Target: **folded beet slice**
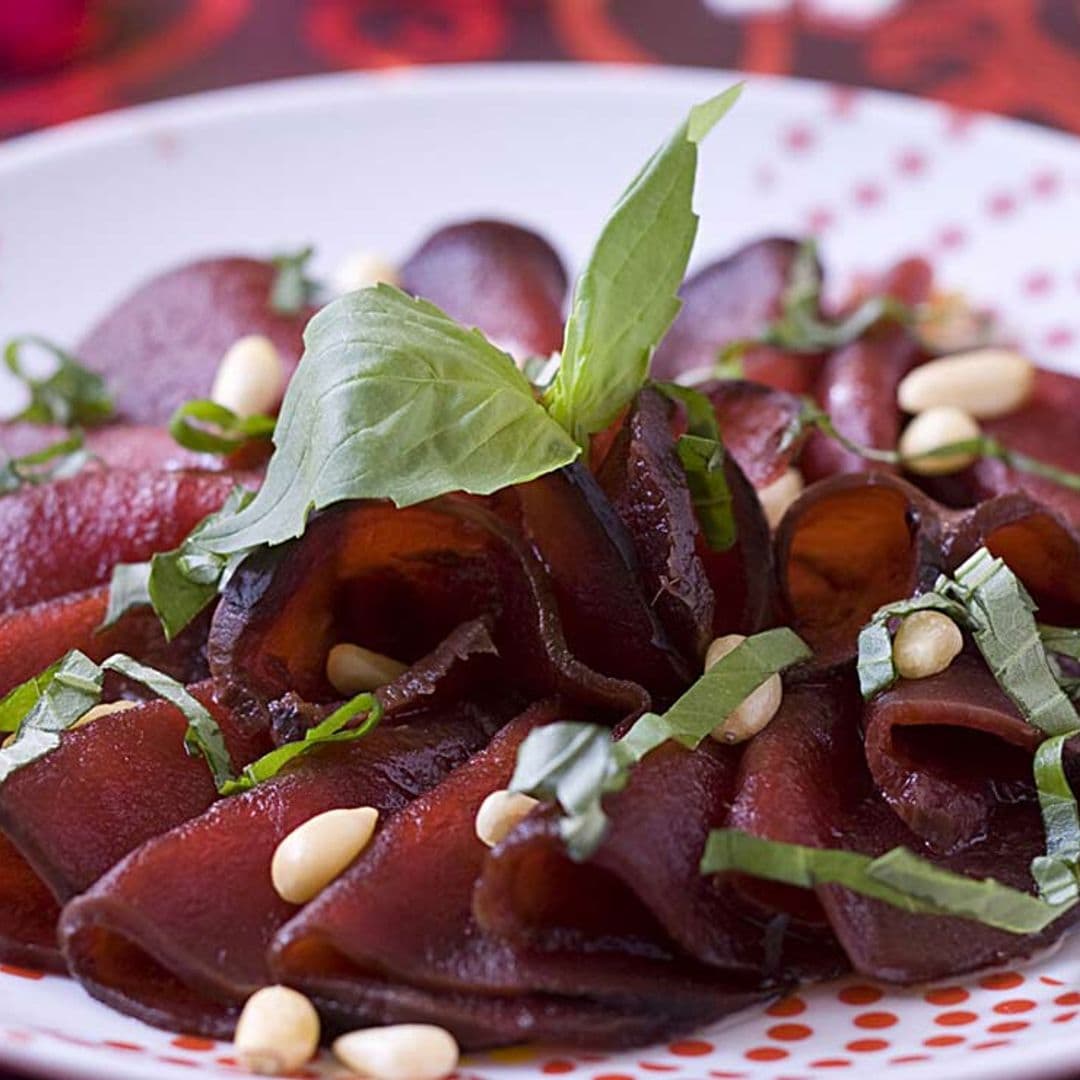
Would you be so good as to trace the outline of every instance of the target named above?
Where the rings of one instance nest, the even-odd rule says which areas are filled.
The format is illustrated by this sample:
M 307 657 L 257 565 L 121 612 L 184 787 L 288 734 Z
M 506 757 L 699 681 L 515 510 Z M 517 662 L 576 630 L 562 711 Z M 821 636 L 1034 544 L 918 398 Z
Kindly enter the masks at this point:
M 269 980 L 264 953 L 275 931 L 297 910 L 274 892 L 268 868 L 276 846 L 292 829 L 317 814 L 333 808 L 369 805 L 388 815 L 431 787 L 488 740 L 496 721 L 466 705 L 405 725 L 386 724 L 359 741 L 323 746 L 249 792 L 217 801 L 203 814 L 140 846 L 88 891 L 64 907 L 59 936 L 68 968 L 90 993 L 111 1006 L 161 1027 L 230 1038 L 240 1005 L 252 991 Z M 209 895 L 226 897 L 227 902 L 206 902 Z
M 447 1024 L 465 1045 L 475 1047 L 538 1039 L 596 1046 L 617 1045 L 670 1035 L 749 1003 L 757 995 L 680 957 L 633 897 L 610 887 L 600 896 L 583 889 L 561 896 L 562 903 L 602 917 L 581 947 L 566 940 L 554 949 L 519 947 L 483 932 L 472 914 L 473 890 L 488 853 L 475 834 L 475 814 L 486 795 L 509 781 L 518 745 L 533 725 L 555 717 L 551 706 L 538 706 L 509 725 L 487 748 L 390 821 L 355 866 L 280 931 L 270 951 L 274 976 L 311 994 L 323 1010 L 342 1026 L 417 1020 Z M 426 902 L 435 882 L 440 896 L 437 906 Z M 537 888 L 552 888 L 538 879 Z
M 475 327 L 517 359 L 533 356 L 545 357 L 562 347 L 563 309 L 568 276 L 556 252 L 542 236 L 518 225 L 495 220 L 476 220 L 446 226 L 429 237 L 401 268 L 402 288 L 436 304 L 456 320 Z
M 7 837 L 0 833 L 0 963 L 17 965 L 31 969 L 62 972 L 66 970 L 56 940 L 56 927 L 61 908 L 52 893 Z
M 430 653 L 464 621 L 485 619 L 506 681 L 516 692 L 534 697 L 553 694 L 609 712 L 616 719 L 647 706 L 647 697 L 638 685 L 597 675 L 569 653 L 543 567 L 506 525 L 476 500 L 449 498 L 403 510 L 382 503 L 357 503 L 340 507 L 313 519 L 302 539 L 248 560 L 230 583 L 214 616 L 209 645 L 211 669 L 230 693 L 230 703 L 243 711 L 258 710 L 290 691 L 313 703 L 334 697 L 324 675 L 327 652 L 338 641 L 349 641 L 412 664 Z
M 995 806 L 1005 791 L 1016 790 L 1019 798 L 1030 797 L 1032 755 L 1043 734 L 1024 720 L 979 656 L 965 652 L 947 670 L 935 676 L 917 680 L 903 680 L 868 703 L 865 713 L 866 758 L 876 785 L 890 807 L 912 831 L 938 851 L 948 853 L 987 834 Z
M 799 396 L 758 383 L 742 380 L 725 380 L 706 383 L 699 388 L 713 404 L 724 445 L 754 487 L 760 489 L 778 479 L 794 460 L 800 448 L 799 441 L 784 447 L 788 430 L 801 414 L 803 403 Z
M 69 732 L 55 751 L 13 773 L 0 787 L 0 827 L 62 902 L 83 891 L 132 850 L 153 837 L 203 812 L 218 797 L 210 772 L 202 758 L 188 754 L 183 743 L 187 723 L 180 711 L 162 700 L 151 700 Z M 190 690 L 210 711 L 223 731 L 234 765 L 240 767 L 271 748 L 266 732 L 244 729 L 214 698 L 212 683 L 203 682 Z
M 481 927 L 523 946 L 554 948 L 569 941 L 587 949 L 590 934 L 619 931 L 635 949 L 646 949 L 653 919 L 685 954 L 715 969 L 766 984 L 794 975 L 821 976 L 843 970 L 844 963 L 818 911 L 812 920 L 790 919 L 786 909 L 749 901 L 726 883 L 700 875 L 699 865 L 710 829 L 725 825 L 740 789 L 739 751 L 707 740 L 694 752 L 671 742 L 653 751 L 634 769 L 626 789 L 604 800 L 611 827 L 587 864 L 570 861 L 552 814 L 535 814 L 490 854 L 475 896 L 475 908 Z M 625 914 L 646 911 L 650 920 L 619 921 Z M 780 812 L 797 820 L 798 806 Z
M 881 449 L 894 449 L 899 438 L 902 417 L 896 401 L 897 389 L 904 375 L 925 358 L 919 343 L 909 329 L 896 323 L 883 323 L 829 356 L 817 380 L 816 396 L 840 433 L 860 445 Z M 800 468 L 810 481 L 837 473 L 860 472 L 867 469 L 892 472 L 895 468 L 866 460 L 817 431 L 809 439 L 801 457 Z M 931 281 L 930 269 L 922 259 L 909 259 L 898 264 L 873 291 L 912 306 L 928 298 Z
M 105 583 L 115 563 L 143 561 L 155 552 L 173 549 L 204 517 L 221 506 L 235 482 L 229 475 L 198 472 L 140 473 L 124 470 L 106 470 L 89 472 L 45 486 L 24 490 L 0 500 L 0 613 Z
M 199 260 L 161 274 L 149 280 L 105 315 L 78 344 L 75 352 L 81 363 L 104 376 L 120 418 L 132 423 L 163 424 L 185 400 L 208 397 L 217 368 L 226 350 L 239 338 L 251 334 L 265 335 L 274 343 L 290 376 L 302 353 L 302 331 L 315 309 L 306 307 L 295 314 L 279 314 L 270 306 L 270 295 L 277 272 L 272 262 L 242 257 L 222 257 Z
M 723 347 L 737 341 L 759 338 L 781 314 L 783 298 L 800 245 L 795 239 L 772 237 L 749 243 L 723 259 L 706 266 L 687 279 L 680 292 L 684 306 L 654 356 L 652 371 L 656 378 L 670 379 L 697 369 L 707 369 L 715 363 Z M 748 378 L 798 393 L 808 392 L 821 358 L 809 356 L 794 356 L 772 348 L 756 347 L 742 358 Z
M 549 579 L 568 647 L 588 667 L 615 678 L 635 681 L 662 700 L 681 692 L 691 677 L 691 668 L 679 654 L 654 608 L 654 596 L 647 592 L 633 538 L 595 478 L 581 463 L 496 494 L 488 503 L 539 557 Z
M 786 622 L 806 639 L 815 652 L 815 663 L 824 666 L 851 658 L 855 654 L 858 633 L 878 607 L 932 586 L 944 562 L 941 508 L 906 482 L 876 472 L 835 477 L 812 485 L 788 511 L 776 536 L 777 567 Z

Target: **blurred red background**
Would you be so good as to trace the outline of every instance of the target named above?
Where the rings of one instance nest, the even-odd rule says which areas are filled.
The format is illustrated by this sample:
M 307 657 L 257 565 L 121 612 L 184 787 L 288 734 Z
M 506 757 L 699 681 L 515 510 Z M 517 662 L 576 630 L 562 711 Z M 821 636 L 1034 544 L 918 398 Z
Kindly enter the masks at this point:
M 735 67 L 751 71 L 793 74 L 915 93 L 1080 132 L 1080 0 L 0 0 L 0 138 L 127 104 L 241 83 L 333 70 L 481 60 L 600 60 Z

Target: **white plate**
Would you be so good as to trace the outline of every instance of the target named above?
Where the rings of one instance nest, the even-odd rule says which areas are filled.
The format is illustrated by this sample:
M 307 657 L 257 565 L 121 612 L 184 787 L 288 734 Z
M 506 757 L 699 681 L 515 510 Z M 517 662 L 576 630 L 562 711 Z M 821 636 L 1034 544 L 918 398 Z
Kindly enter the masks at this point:
M 70 342 L 118 296 L 152 272 L 191 256 L 227 251 L 268 252 L 315 242 L 320 273 L 356 246 L 402 255 L 435 223 L 470 215 L 501 215 L 533 223 L 554 239 L 572 263 L 581 258 L 618 191 L 687 107 L 731 81 L 724 73 L 554 66 L 501 66 L 326 77 L 199 96 L 97 119 L 0 146 L 0 337 L 31 330 Z M 1031 353 L 1047 365 L 1080 371 L 1080 252 L 1080 144 L 1071 139 L 993 117 L 969 116 L 929 103 L 814 84 L 753 78 L 741 103 L 705 146 L 700 189 L 700 260 L 763 232 L 820 230 L 826 258 L 838 283 L 913 251 L 932 258 L 941 280 L 998 309 Z M 1080 1050 L 1080 946 L 1080 941 L 1021 970 L 906 991 L 872 987 L 860 980 L 809 989 L 777 1008 L 752 1011 L 693 1038 L 629 1055 L 594 1055 L 518 1049 L 468 1060 L 460 1074 L 470 1080 L 518 1080 L 566 1074 L 572 1080 L 822 1077 L 840 1074 L 933 1078 L 1051 1077 L 1071 1073 Z M 98 1007 L 67 980 L 0 971 L 0 1062 L 65 1077 L 182 1077 L 235 1074 L 227 1045 L 175 1038 Z

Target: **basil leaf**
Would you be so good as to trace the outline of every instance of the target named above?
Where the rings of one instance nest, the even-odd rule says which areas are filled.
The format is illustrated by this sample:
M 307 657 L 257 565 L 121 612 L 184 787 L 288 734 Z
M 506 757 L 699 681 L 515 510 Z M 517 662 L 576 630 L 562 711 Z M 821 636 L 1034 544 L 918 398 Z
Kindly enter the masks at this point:
M 701 862 L 702 874 L 736 872 L 807 889 L 822 885 L 838 885 L 912 913 L 960 917 L 1015 934 L 1038 933 L 1058 918 L 1073 904 L 1052 904 L 991 879 L 974 879 L 947 871 L 899 846 L 876 858 L 848 851 L 815 848 L 765 839 L 732 829 L 722 829 L 711 832 Z
M 62 662 L 58 661 L 42 672 L 12 689 L 0 701 L 0 732 L 14 733 L 24 718 L 31 711 L 53 680 Z
M 324 720 L 307 731 L 302 738 L 282 745 L 245 767 L 239 777 L 227 780 L 219 789 L 222 795 L 227 796 L 249 790 L 258 784 L 275 776 L 290 762 L 318 747 L 329 743 L 351 741 L 364 737 L 378 725 L 382 716 L 382 707 L 377 697 L 369 693 L 362 693 L 351 699 Z M 362 723 L 353 727 L 346 726 L 361 713 L 367 714 Z
M 697 518 L 710 548 L 717 551 L 730 550 L 737 538 L 737 528 L 733 508 L 733 500 L 724 469 L 726 451 L 721 438 L 713 406 L 706 396 L 690 388 L 672 383 L 658 384 L 657 389 L 670 399 L 681 403 L 687 411 L 688 431 L 678 439 L 677 452 L 684 469 Z
M 242 511 L 254 498 L 253 493 L 241 487 L 233 489 L 222 508 L 204 519 L 177 549 L 152 556 L 147 583 L 147 595 L 161 622 L 167 640 L 171 640 L 212 602 L 251 549 L 243 549 L 230 556 L 219 555 L 208 548 L 203 541 L 204 534 L 216 524 L 227 521 Z M 119 598 L 115 601 L 110 593 L 109 611 L 123 603 Z
M 114 406 L 101 376 L 83 367 L 67 352 L 48 340 L 36 335 L 24 335 L 10 340 L 4 350 L 4 361 L 9 370 L 27 386 L 31 395 L 30 405 L 14 419 L 40 424 L 54 424 L 65 427 L 100 423 L 113 415 Z M 57 361 L 56 370 L 47 377 L 38 379 L 24 371 L 20 353 L 26 344 L 33 344 L 51 353 Z
M 1045 651 L 1080 661 L 1080 629 L 1072 629 L 1040 624 L 1038 630 Z
M 14 719 L 9 713 L 16 703 L 30 703 L 29 710 L 18 719 L 14 740 L 0 749 L 0 784 L 20 768 L 43 757 L 60 745 L 61 735 L 100 700 L 104 671 L 77 650 L 71 652 L 57 664 L 14 691 L 5 698 L 5 729 L 9 729 Z
M 509 790 L 525 792 L 538 799 L 557 802 L 564 812 L 559 829 L 570 856 L 579 862 L 589 857 L 602 840 L 609 821 L 602 807 L 603 796 L 623 789 L 635 764 L 671 738 L 693 749 L 770 676 L 812 655 L 803 642 L 791 630 L 780 628 L 750 637 L 706 672 L 663 716 L 647 712 L 616 742 L 608 728 L 586 723 L 558 722 L 536 729 L 527 736 L 520 748 Z
M 699 220 L 692 207 L 699 143 L 736 102 L 743 88 L 740 84 L 693 108 L 684 124 L 655 152 L 617 202 L 576 285 L 566 329 L 560 369 L 544 400 L 552 416 L 584 447 L 590 435 L 607 427 L 644 384 L 651 356 L 682 306 L 677 294 L 685 275 Z
M 857 669 L 863 699 L 869 699 L 892 685 L 898 677 L 893 658 L 893 648 L 890 624 L 894 619 L 901 619 L 917 611 L 935 610 L 948 616 L 961 626 L 968 626 L 968 614 L 965 606 L 936 589 L 913 598 L 886 605 L 879 609 L 859 634 Z
M 121 563 L 114 566 L 111 578 L 107 609 L 102 623 L 98 629 L 103 630 L 113 626 L 127 612 L 136 608 L 150 605 L 149 585 L 151 562 L 129 564 Z
M 294 253 L 279 254 L 270 260 L 277 270 L 270 289 L 269 306 L 274 312 L 284 315 L 293 315 L 301 312 L 310 304 L 315 288 L 314 282 L 307 276 L 306 268 L 314 250 L 312 246 L 307 246 Z
M 27 485 L 37 485 L 77 475 L 94 457 L 83 448 L 84 436 L 77 428 L 65 438 L 57 441 L 42 449 L 22 456 L 0 460 L 0 495 L 10 494 Z
M 821 316 L 822 281 L 816 242 L 809 238 L 800 247 L 792 263 L 788 283 L 782 298 L 780 316 L 763 333 L 761 343 L 797 353 L 816 353 L 841 347 L 859 339 L 873 326 L 887 318 L 906 324 L 914 322 L 914 311 L 888 295 L 868 297 L 854 310 L 836 321 L 828 321 Z
M 248 508 L 200 529 L 200 545 L 220 556 L 300 536 L 311 510 L 349 499 L 388 498 L 402 508 L 455 490 L 483 494 L 528 481 L 572 462 L 581 451 L 535 399 L 530 385 L 508 356 L 487 342 L 479 332 L 462 328 L 432 304 L 409 297 L 391 286 L 381 285 L 343 296 L 326 307 L 307 325 L 305 355 L 286 393 L 275 437 L 276 448 L 262 487 Z
M 190 400 L 176 409 L 169 422 L 169 432 L 178 444 L 193 451 L 217 454 L 230 454 L 252 439 L 267 439 L 272 438 L 276 422 L 274 417 L 262 414 L 240 417 L 226 407 L 207 399 Z M 191 424 L 193 419 L 199 424 Z
M 219 790 L 234 774 L 231 758 L 219 726 L 207 709 L 199 702 L 176 680 L 123 654 L 116 654 L 101 663 L 102 670 L 111 670 L 143 685 L 157 696 L 178 708 L 188 722 L 184 739 L 185 747 L 189 755 L 203 757 Z

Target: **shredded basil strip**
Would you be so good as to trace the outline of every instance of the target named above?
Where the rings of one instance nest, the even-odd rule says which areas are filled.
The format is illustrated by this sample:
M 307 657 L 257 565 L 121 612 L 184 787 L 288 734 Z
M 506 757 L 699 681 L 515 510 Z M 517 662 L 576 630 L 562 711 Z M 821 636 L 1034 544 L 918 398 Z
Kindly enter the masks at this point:
M 10 494 L 26 486 L 43 484 L 75 475 L 94 460 L 93 455 L 84 449 L 84 436 L 80 429 L 73 429 L 68 436 L 37 451 L 13 458 L 5 458 L 0 453 L 0 495 Z
M 890 319 L 905 325 L 914 322 L 914 313 L 909 307 L 889 296 L 873 296 L 866 299 L 854 310 L 836 321 L 826 321 L 821 314 L 822 279 L 816 241 L 811 238 L 802 243 L 792 263 L 788 283 L 781 301 L 781 314 L 762 334 L 760 343 L 799 353 L 816 353 L 841 347 L 859 339 L 871 328 L 883 320 Z
M 30 405 L 14 419 L 39 424 L 54 424 L 64 427 L 79 425 L 88 426 L 105 421 L 113 415 L 114 405 L 101 376 L 87 369 L 61 347 L 38 335 L 22 335 L 8 341 L 3 352 L 4 362 L 10 372 L 23 382 L 30 392 Z M 43 378 L 35 378 L 25 371 L 21 358 L 22 349 L 29 344 L 44 349 L 56 359 L 57 365 L 53 373 Z
M 187 753 L 204 757 L 219 790 L 233 775 L 232 762 L 219 727 L 209 711 L 172 678 L 123 654 L 114 654 L 99 665 L 77 650 L 73 650 L 54 666 L 18 687 L 0 702 L 0 720 L 4 729 L 16 731 L 14 741 L 0 750 L 0 782 L 22 767 L 46 755 L 60 745 L 60 737 L 100 701 L 105 673 L 113 671 L 139 683 L 180 710 L 188 723 L 184 740 Z M 16 721 L 15 710 L 25 705 L 27 709 Z
M 115 625 L 127 612 L 136 608 L 150 605 L 149 584 L 151 563 L 148 561 L 132 564 L 121 563 L 114 566 L 111 577 L 107 608 L 103 621 L 98 629 L 103 630 Z
M 295 315 L 303 311 L 310 303 L 315 290 L 315 284 L 306 274 L 307 265 L 315 249 L 309 245 L 294 253 L 279 254 L 270 259 L 276 270 L 271 286 L 268 302 L 274 312 L 284 315 Z
M 573 294 L 559 371 L 543 398 L 550 413 L 584 449 L 591 434 L 607 428 L 645 383 L 652 354 L 681 308 L 678 291 L 683 283 L 699 220 L 692 207 L 698 160 L 698 146 L 740 97 L 742 83 L 693 108 L 678 130 L 654 153 L 621 196 L 603 228 Z
M 275 417 L 262 414 L 241 417 L 226 407 L 207 399 L 190 400 L 176 409 L 169 422 L 169 432 L 178 444 L 193 451 L 225 455 L 230 454 L 252 439 L 272 439 L 276 423 Z
M 258 784 L 275 776 L 289 763 L 322 745 L 352 741 L 366 736 L 381 722 L 383 709 L 377 697 L 370 693 L 361 693 L 347 702 L 318 724 L 307 730 L 302 738 L 279 746 L 245 767 L 237 778 L 229 780 L 219 788 L 222 795 L 227 796 L 250 790 Z M 364 720 L 356 726 L 347 726 L 361 713 L 366 713 Z
M 757 837 L 733 828 L 711 831 L 700 866 L 703 874 L 737 872 L 806 889 L 835 884 L 915 914 L 943 915 L 964 918 L 1014 934 L 1030 934 L 1040 932 L 1071 907 L 1074 901 L 1056 904 L 989 879 L 974 879 L 945 870 L 899 846 L 876 858 L 850 851 L 815 848 Z
M 558 722 L 536 729 L 527 736 L 519 750 L 510 789 L 558 803 L 564 812 L 559 828 L 569 855 L 577 861 L 587 859 L 601 842 L 609 822 L 601 804 L 604 796 L 623 789 L 634 766 L 651 751 L 670 739 L 694 749 L 770 676 L 811 657 L 805 643 L 788 628 L 777 628 L 746 639 L 699 678 L 662 716 L 649 712 L 640 717 L 621 739 L 615 741 L 609 729 L 594 724 Z
M 729 550 L 738 538 L 731 491 L 724 470 L 726 453 L 712 404 L 706 396 L 690 388 L 672 383 L 656 383 L 656 388 L 668 398 L 683 405 L 687 413 L 688 431 L 679 438 L 676 449 L 684 469 L 696 515 L 709 547 L 718 551 Z

